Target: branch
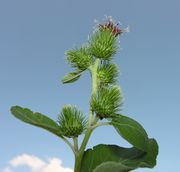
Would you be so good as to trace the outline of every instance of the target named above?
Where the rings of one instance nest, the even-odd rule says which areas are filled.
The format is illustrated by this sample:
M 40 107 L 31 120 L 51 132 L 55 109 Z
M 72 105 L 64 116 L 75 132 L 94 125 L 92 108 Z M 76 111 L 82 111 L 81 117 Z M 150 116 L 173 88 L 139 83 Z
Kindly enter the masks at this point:
M 102 122 L 95 124 L 92 128 L 94 129 L 101 126 L 105 126 L 110 125 L 110 122 Z
M 72 151 L 73 151 L 73 152 L 75 156 L 76 152 L 73 145 L 72 145 L 70 141 L 69 143 L 69 140 L 64 137 L 60 137 L 64 140 L 64 142 L 68 144 Z

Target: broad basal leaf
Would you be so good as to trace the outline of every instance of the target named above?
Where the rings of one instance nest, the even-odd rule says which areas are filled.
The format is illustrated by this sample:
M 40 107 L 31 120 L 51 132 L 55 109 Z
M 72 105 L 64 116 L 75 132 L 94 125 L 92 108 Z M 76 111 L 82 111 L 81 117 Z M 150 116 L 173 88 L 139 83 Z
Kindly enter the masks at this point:
M 122 115 L 118 115 L 113 118 L 111 123 L 115 128 L 119 134 L 131 144 L 135 147 L 143 151 L 147 151 L 148 145 L 148 136 L 146 132 L 142 126 L 139 123 L 132 119 L 128 117 Z
M 62 82 L 63 84 L 70 83 L 77 81 L 80 77 L 81 76 L 81 72 L 77 71 L 78 72 L 72 72 L 68 74 L 63 78 Z
M 112 162 L 111 161 L 103 163 L 93 170 L 93 172 L 111 172 L 109 171 L 116 172 L 126 172 L 131 170 L 134 168 L 131 168 L 122 164 L 123 163 Z
M 60 128 L 56 122 L 48 117 L 37 112 L 35 112 L 35 113 L 30 110 L 26 108 L 23 108 L 19 106 L 14 106 L 11 108 L 11 112 L 15 117 L 24 122 L 41 128 L 45 129 L 58 136 L 61 137 L 61 133 Z
M 127 172 L 138 168 L 143 167 L 153 168 L 156 164 L 156 159 L 158 152 L 158 147 L 156 141 L 153 139 L 149 139 L 148 147 L 147 152 L 144 152 L 134 147 L 132 148 L 125 148 L 114 145 L 105 145 L 101 144 L 96 146 L 92 149 L 88 149 L 84 154 L 82 163 L 81 172 L 111 172 L 109 171 L 116 172 Z
M 141 163 L 141 167 L 147 167 L 151 168 L 155 166 L 156 164 L 156 158 L 158 154 L 158 148 L 159 150 L 158 145 L 158 144 L 155 139 L 149 139 L 148 146 L 148 152 Z

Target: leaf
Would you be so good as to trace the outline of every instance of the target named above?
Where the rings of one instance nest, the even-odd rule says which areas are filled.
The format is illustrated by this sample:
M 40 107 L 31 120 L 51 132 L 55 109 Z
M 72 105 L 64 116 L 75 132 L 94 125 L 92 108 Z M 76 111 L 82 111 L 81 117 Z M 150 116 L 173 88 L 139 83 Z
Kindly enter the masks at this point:
M 158 145 L 158 144 L 155 139 L 149 139 L 148 146 L 148 154 L 146 154 L 145 158 L 144 156 L 144 160 L 145 161 L 141 162 L 141 167 L 147 167 L 151 168 L 155 166 L 156 164 L 156 158 L 158 154 L 158 148 L 159 150 Z
M 70 83 L 77 81 L 80 77 L 81 76 L 81 72 L 77 71 L 78 72 L 71 72 L 64 77 L 62 81 L 63 84 Z
M 101 144 L 96 146 L 92 149 L 88 149 L 84 154 L 82 162 L 81 171 L 82 172 L 107 172 L 111 171 L 116 172 L 127 172 L 138 168 L 143 167 L 153 168 L 156 164 L 156 159 L 158 152 L 158 147 L 156 141 L 153 139 L 149 139 L 148 150 L 147 152 L 144 152 L 134 147 L 130 148 L 126 148 L 120 147 L 116 145 L 107 145 Z
M 148 136 L 146 132 L 142 126 L 139 123 L 132 119 L 128 117 L 121 115 L 116 115 L 112 120 L 111 124 L 113 125 L 119 134 L 131 144 L 135 147 L 143 151 L 147 151 L 148 143 Z
M 103 163 L 93 170 L 93 172 L 107 172 L 111 171 L 116 172 L 126 172 L 132 170 L 132 168 L 126 166 L 121 164 L 122 163 L 118 163 L 109 161 L 110 162 Z
M 49 131 L 50 132 L 62 138 L 60 128 L 56 122 L 48 117 L 42 114 L 37 112 L 33 112 L 30 110 L 26 108 L 23 108 L 19 106 L 13 106 L 11 109 L 11 113 L 17 118 L 22 121 L 29 124 L 42 128 Z

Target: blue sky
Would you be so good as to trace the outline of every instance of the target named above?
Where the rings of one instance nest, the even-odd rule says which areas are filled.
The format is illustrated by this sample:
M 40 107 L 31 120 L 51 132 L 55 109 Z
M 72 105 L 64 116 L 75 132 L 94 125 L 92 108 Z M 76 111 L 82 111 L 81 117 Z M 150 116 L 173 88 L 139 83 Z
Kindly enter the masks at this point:
M 91 88 L 89 75 L 85 74 L 76 84 L 62 85 L 60 81 L 67 72 L 72 71 L 65 61 L 64 52 L 69 49 L 78 46 L 87 41 L 87 37 L 92 33 L 95 19 L 101 20 L 106 15 L 111 15 L 115 20 L 120 21 L 123 27 L 130 26 L 131 32 L 123 35 L 120 39 L 121 49 L 117 55 L 115 60 L 120 68 L 121 74 L 119 78 L 121 87 L 124 95 L 124 108 L 122 113 L 135 119 L 141 123 L 147 131 L 150 137 L 156 138 L 159 144 L 160 148 L 157 165 L 154 169 L 140 169 L 136 172 L 163 172 L 178 171 L 178 157 L 180 153 L 179 147 L 180 143 L 179 133 L 180 129 L 180 109 L 179 111 L 180 83 L 179 77 L 180 71 L 180 35 L 179 8 L 180 4 L 178 0 L 165 1 L 161 0 L 138 0 L 134 1 L 130 0 L 90 0 L 92 1 L 82 0 L 73 1 L 67 0 L 54 0 L 50 1 L 46 0 L 33 0 L 29 1 L 25 0 L 0 0 L 0 119 L 1 123 L 0 128 L 0 170 L 8 166 L 8 162 L 18 155 L 26 154 L 35 156 L 41 159 L 45 160 L 51 157 L 56 157 L 62 160 L 65 167 L 73 168 L 73 156 L 69 148 L 65 145 L 63 141 L 41 129 L 30 126 L 19 121 L 10 114 L 9 110 L 12 105 L 20 105 L 45 114 L 56 120 L 57 115 L 64 104 L 71 104 L 76 105 L 86 113 L 88 112 L 88 104 Z M 123 146 L 129 146 L 124 140 L 120 138 L 113 128 L 103 127 L 96 130 L 89 141 L 88 147 L 101 143 L 117 144 Z M 17 172 L 28 170 L 23 168 L 19 168 L 12 170 Z

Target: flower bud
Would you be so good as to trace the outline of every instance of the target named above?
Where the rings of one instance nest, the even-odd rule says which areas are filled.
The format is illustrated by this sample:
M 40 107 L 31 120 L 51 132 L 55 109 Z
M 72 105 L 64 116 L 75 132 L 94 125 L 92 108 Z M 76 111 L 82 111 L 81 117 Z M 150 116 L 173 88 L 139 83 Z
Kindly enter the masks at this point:
M 114 87 L 105 88 L 101 88 L 97 94 L 98 95 L 93 95 L 91 99 L 91 110 L 97 114 L 95 115 L 101 119 L 106 118 L 111 118 L 113 115 L 117 114 L 120 109 L 122 105 L 122 99 L 123 99 L 121 91 L 119 87 L 114 86 Z
M 67 106 L 64 106 L 61 113 L 58 118 L 58 123 L 59 123 L 62 134 L 62 135 L 70 138 L 77 137 L 82 134 L 86 127 L 86 123 L 87 123 L 84 116 L 83 116 L 82 112 L 80 112 L 77 108 L 70 105 L 65 105 Z

